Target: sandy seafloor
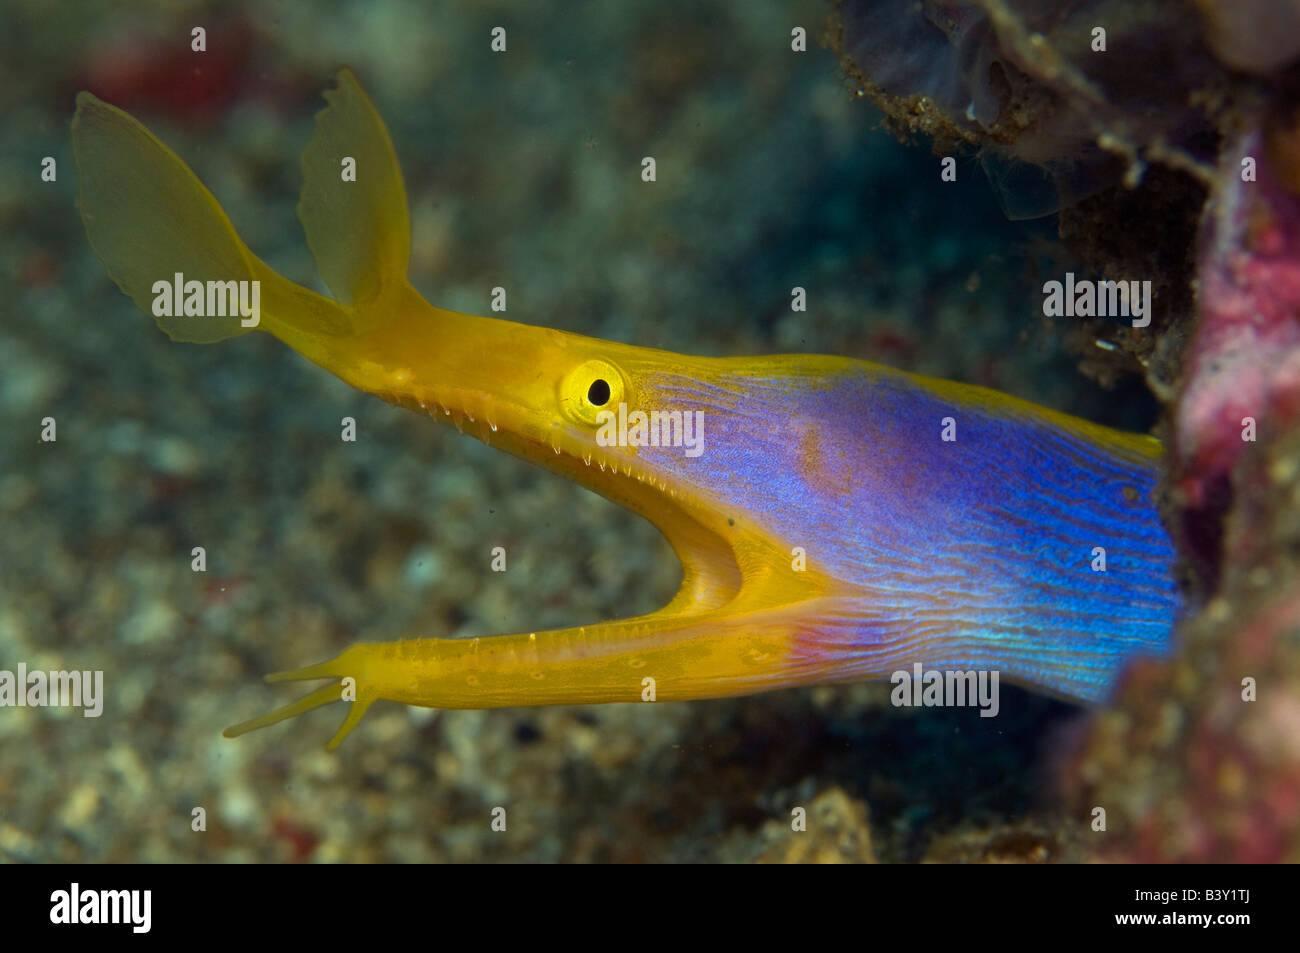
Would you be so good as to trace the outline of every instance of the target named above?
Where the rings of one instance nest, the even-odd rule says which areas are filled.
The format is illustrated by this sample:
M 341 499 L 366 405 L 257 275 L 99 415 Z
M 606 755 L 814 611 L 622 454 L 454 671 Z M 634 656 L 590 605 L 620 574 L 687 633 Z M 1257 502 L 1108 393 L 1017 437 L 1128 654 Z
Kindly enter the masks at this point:
M 219 197 L 251 249 L 292 278 L 322 290 L 293 211 L 313 115 L 338 66 L 352 65 L 388 123 L 405 171 L 414 226 L 413 284 L 435 304 L 485 314 L 492 286 L 508 287 L 509 318 L 642 345 L 713 355 L 823 351 L 987 385 L 1108 424 L 1143 429 L 1151 415 L 1138 387 L 1105 393 L 1075 372 L 1082 344 L 1040 315 L 1042 273 L 1071 267 L 1051 220 L 1007 223 L 978 165 L 963 159 L 957 184 L 942 184 L 928 147 L 897 144 L 818 41 L 828 9 L 820 2 L 230 3 L 215 8 L 12 0 L 0 13 L 0 261 L 0 667 L 104 670 L 104 716 L 56 710 L 0 709 L 0 858 L 11 861 L 1010 860 L 1085 859 L 1084 824 L 1058 814 L 1050 768 L 1080 714 L 1068 705 L 1005 688 L 1000 716 L 891 708 L 886 685 L 826 687 L 709 703 L 437 712 L 377 704 L 336 754 L 322 750 L 343 714 L 337 706 L 231 741 L 220 730 L 292 699 L 299 687 L 263 685 L 263 673 L 324 660 L 356 640 L 532 631 L 648 612 L 672 597 L 681 569 L 654 527 L 595 495 L 419 416 L 356 392 L 263 334 L 207 346 L 173 344 L 109 282 L 89 248 L 76 211 L 68 128 L 77 89 L 114 79 L 121 57 L 144 63 L 184 54 L 192 25 L 210 25 L 209 56 L 239 84 L 210 109 L 162 108 L 147 90 L 118 99 L 183 156 Z M 812 836 L 793 839 L 787 818 L 794 804 L 814 809 Z M 489 572 L 491 546 L 508 547 L 509 571 Z M 492 26 L 507 27 L 508 53 L 488 51 Z M 810 51 L 791 53 L 790 28 L 807 27 Z M 657 157 L 658 182 L 640 181 L 641 156 Z M 57 183 L 39 181 L 42 156 L 57 157 Z M 788 308 L 793 285 L 808 289 L 807 314 Z M 191 547 L 207 548 L 208 572 L 190 571 Z M 489 830 L 492 807 L 508 808 L 508 831 Z M 341 417 L 357 419 L 359 440 L 339 440 Z M 57 443 L 37 439 L 45 416 L 57 419 Z M 195 806 L 208 811 L 207 831 L 190 830 Z

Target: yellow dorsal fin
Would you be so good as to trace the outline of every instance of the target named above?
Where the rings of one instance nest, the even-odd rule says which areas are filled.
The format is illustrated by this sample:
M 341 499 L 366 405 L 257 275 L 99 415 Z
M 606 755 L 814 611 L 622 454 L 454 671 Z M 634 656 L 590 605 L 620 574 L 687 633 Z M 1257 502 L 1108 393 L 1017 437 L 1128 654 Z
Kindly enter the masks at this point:
M 337 300 L 349 306 L 381 297 L 386 287 L 406 282 L 410 253 L 410 221 L 402 175 L 387 129 L 351 71 L 343 68 L 338 75 L 338 89 L 324 93 L 329 106 L 316 115 L 315 132 L 302 157 L 304 183 L 297 211 L 321 276 Z M 355 163 L 355 181 L 344 180 L 346 159 Z
M 253 259 L 214 197 L 183 162 L 132 116 L 86 92 L 79 93 L 72 128 L 73 155 L 77 170 L 77 200 L 91 246 L 121 290 L 146 314 L 153 314 L 154 284 L 161 280 L 171 282 L 175 272 L 202 282 L 253 279 Z M 225 318 L 156 317 L 157 322 L 173 339 L 202 342 L 218 341 L 244 332 L 238 314 Z
M 241 324 L 241 314 L 190 316 L 175 313 L 159 315 L 154 306 L 156 282 L 172 283 L 179 272 L 185 282 L 259 282 L 261 328 L 299 345 L 306 338 L 353 333 L 358 321 L 350 310 L 280 276 L 245 247 L 219 204 L 190 168 L 135 118 L 87 92 L 79 93 L 72 128 L 73 155 L 77 171 L 77 202 L 92 248 L 118 286 L 174 340 L 204 343 L 219 341 L 252 329 Z

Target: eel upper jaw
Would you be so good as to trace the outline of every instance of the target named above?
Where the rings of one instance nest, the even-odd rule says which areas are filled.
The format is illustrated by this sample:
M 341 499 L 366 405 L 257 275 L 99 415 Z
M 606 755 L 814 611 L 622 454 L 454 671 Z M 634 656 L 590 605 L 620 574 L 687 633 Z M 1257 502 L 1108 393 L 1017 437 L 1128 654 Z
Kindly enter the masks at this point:
M 741 592 L 746 582 L 735 548 L 713 524 L 723 522 L 706 502 L 645 465 L 639 458 L 618 448 L 603 448 L 567 436 L 550 437 L 545 441 L 532 441 L 526 452 L 508 447 L 512 452 L 574 481 L 647 519 L 664 535 L 683 565 L 683 580 L 674 598 L 657 613 L 692 616 L 718 609 L 733 601 Z M 498 434 L 480 432 L 473 434 L 491 445 Z
M 385 400 L 454 425 L 459 431 L 571 480 L 645 517 L 663 534 L 683 564 L 683 581 L 675 597 L 656 613 L 687 617 L 717 611 L 733 603 L 750 607 L 812 598 L 826 591 L 826 582 L 810 572 L 791 578 L 788 546 L 771 537 L 763 528 L 743 518 L 728 519 L 711 500 L 658 471 L 626 448 L 597 446 L 593 434 L 479 390 L 429 386 L 426 378 L 417 382 L 395 377 L 386 366 L 383 375 L 368 375 L 351 383 Z M 779 598 L 772 593 L 771 580 L 781 579 Z M 744 542 L 746 554 L 743 564 L 736 549 Z
M 726 522 L 708 509 L 708 503 L 694 498 L 642 464 L 634 455 L 618 453 L 619 448 L 602 448 L 551 427 L 546 436 L 510 426 L 512 413 L 500 407 L 495 414 L 485 401 L 455 401 L 449 393 L 425 401 L 390 393 L 377 396 L 452 424 L 462 433 L 563 476 L 645 517 L 663 534 L 683 564 L 683 581 L 672 601 L 651 615 L 671 613 L 687 617 L 721 608 L 739 597 L 746 582 L 735 548 L 712 523 Z M 730 535 L 737 538 L 742 531 L 734 530 Z

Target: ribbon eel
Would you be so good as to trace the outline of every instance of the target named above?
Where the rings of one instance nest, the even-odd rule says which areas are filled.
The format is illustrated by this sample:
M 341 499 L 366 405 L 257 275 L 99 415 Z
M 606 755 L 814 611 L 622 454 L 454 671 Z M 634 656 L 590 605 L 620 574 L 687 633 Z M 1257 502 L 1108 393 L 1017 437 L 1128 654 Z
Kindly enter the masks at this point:
M 352 702 L 333 748 L 378 698 L 426 707 L 459 708 L 677 700 L 741 695 L 792 686 L 886 677 L 919 663 L 931 669 L 993 671 L 1024 686 L 1081 703 L 1100 702 L 1129 658 L 1167 654 L 1180 599 L 1173 575 L 1174 552 L 1153 502 L 1162 447 L 1153 437 L 1119 432 L 983 388 L 929 379 L 853 359 L 825 356 L 699 358 L 441 309 L 428 304 L 409 283 L 410 222 L 401 172 L 385 125 L 352 74 L 342 71 L 303 156 L 304 185 L 297 211 L 330 299 L 281 277 L 245 247 L 214 197 L 179 158 L 130 115 L 83 91 L 72 126 L 79 208 L 92 247 L 114 281 L 176 341 L 214 342 L 252 329 L 246 316 L 180 313 L 189 308 L 158 307 L 159 288 L 173 281 L 260 282 L 260 329 L 363 392 L 459 425 L 464 431 L 589 488 L 647 518 L 666 536 L 684 566 L 681 589 L 665 607 L 648 615 L 574 628 L 473 639 L 427 638 L 354 645 L 330 661 L 268 676 L 269 681 L 330 680 L 297 702 L 225 731 L 231 737 L 339 700 Z M 681 431 L 695 423 L 696 447 L 686 446 Z M 356 162 L 354 181 L 340 173 L 346 157 Z

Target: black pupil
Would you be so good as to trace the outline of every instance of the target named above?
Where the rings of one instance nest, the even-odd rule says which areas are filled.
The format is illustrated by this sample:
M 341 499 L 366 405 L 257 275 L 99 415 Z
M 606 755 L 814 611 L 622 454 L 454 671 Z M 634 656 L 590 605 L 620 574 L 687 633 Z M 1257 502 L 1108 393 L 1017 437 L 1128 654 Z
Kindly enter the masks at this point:
M 590 386 L 588 393 L 588 400 L 594 406 L 602 406 L 609 401 L 611 394 L 610 387 L 607 381 L 603 379 L 596 379 Z

